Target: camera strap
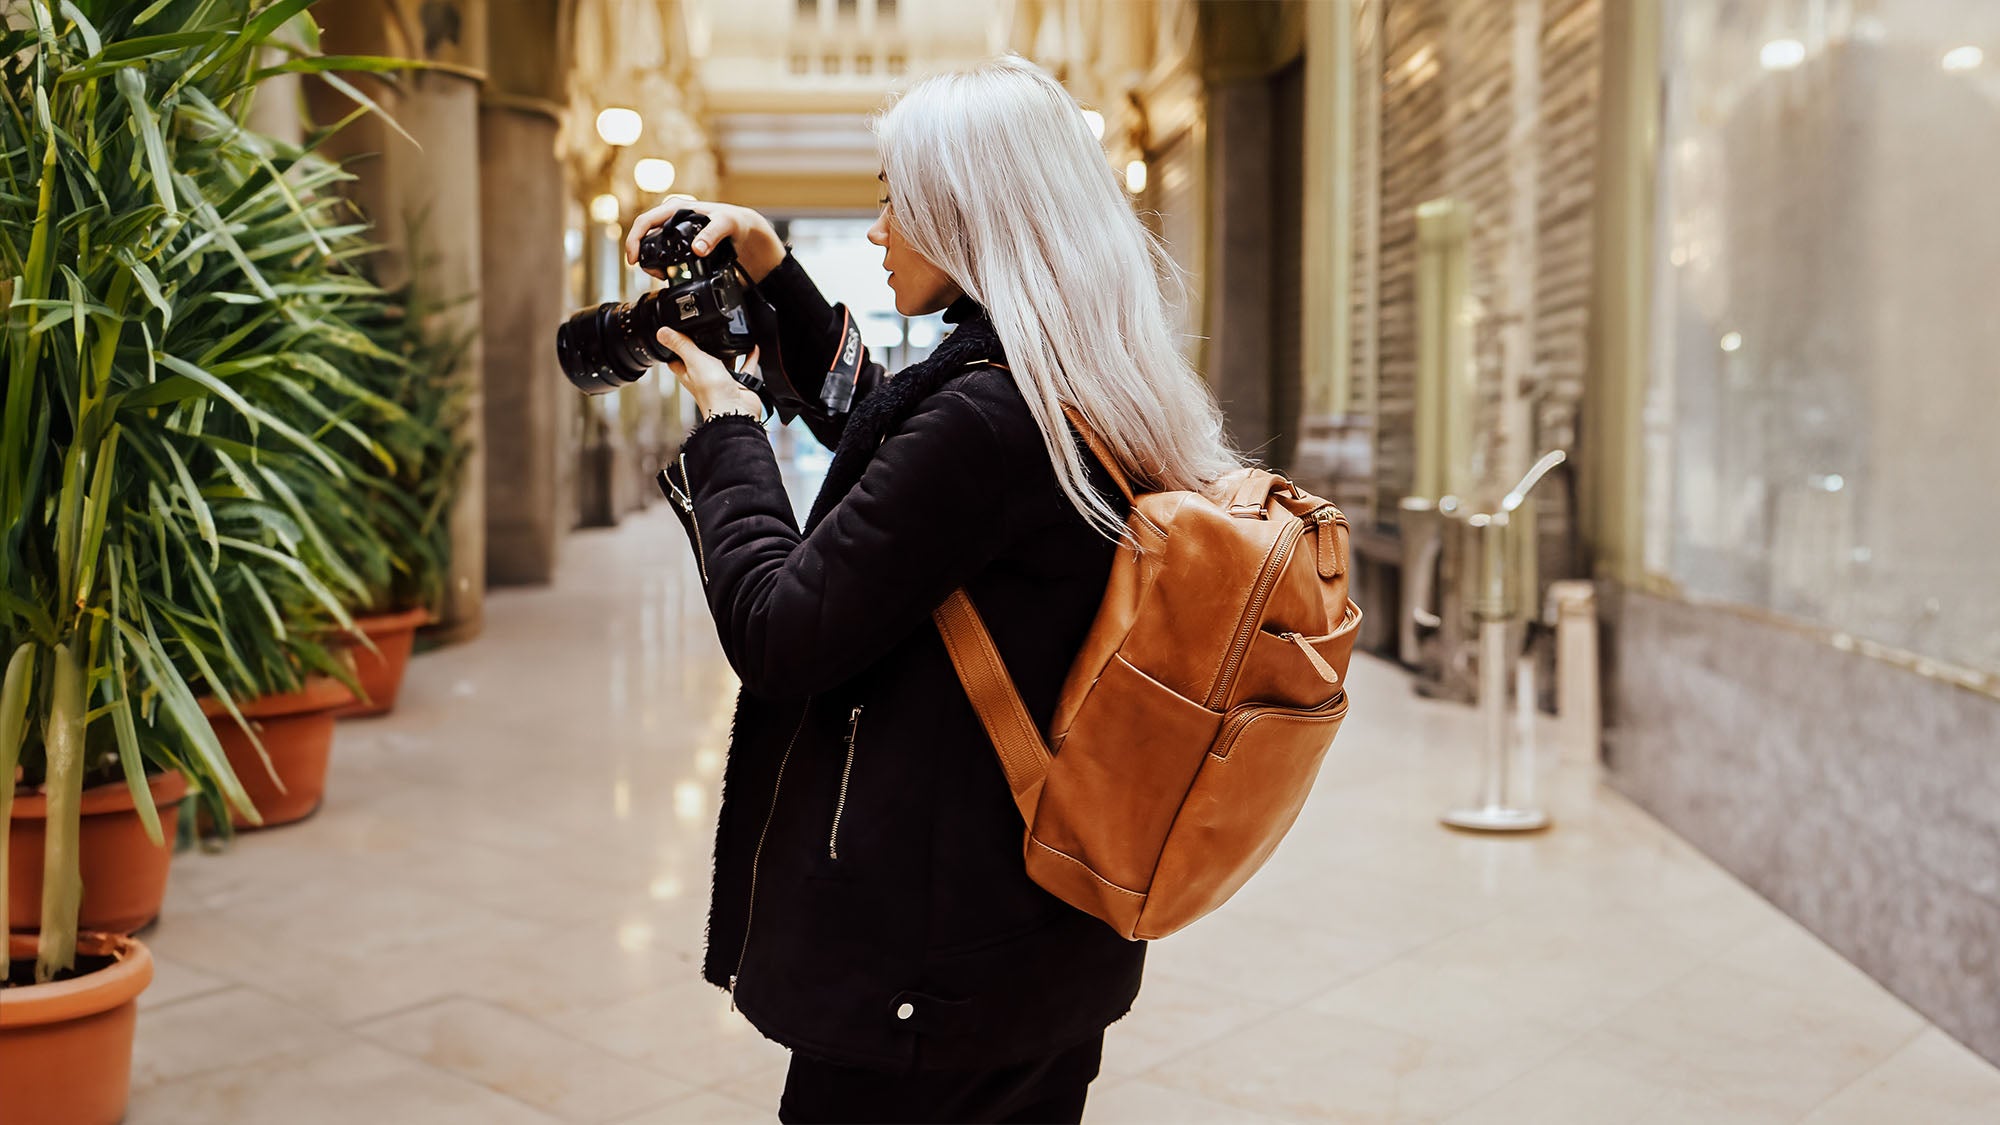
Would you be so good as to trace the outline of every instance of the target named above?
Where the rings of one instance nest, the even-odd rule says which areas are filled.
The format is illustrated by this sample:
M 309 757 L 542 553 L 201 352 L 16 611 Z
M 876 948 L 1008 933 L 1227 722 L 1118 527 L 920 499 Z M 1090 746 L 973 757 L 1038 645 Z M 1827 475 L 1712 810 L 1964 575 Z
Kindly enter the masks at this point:
M 860 370 L 862 351 L 861 333 L 850 310 L 843 304 L 838 306 L 842 316 L 842 326 L 832 364 L 823 382 L 821 394 L 822 403 L 833 413 L 846 413 L 852 406 Z

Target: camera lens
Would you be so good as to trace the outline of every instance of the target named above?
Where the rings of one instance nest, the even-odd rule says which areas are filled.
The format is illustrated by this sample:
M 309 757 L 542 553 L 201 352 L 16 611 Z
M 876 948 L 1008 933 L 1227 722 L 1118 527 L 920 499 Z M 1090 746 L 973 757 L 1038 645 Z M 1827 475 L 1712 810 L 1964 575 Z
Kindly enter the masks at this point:
M 648 344 L 641 325 L 651 321 L 646 315 L 633 316 L 640 306 L 648 304 L 647 297 L 628 305 L 608 303 L 576 313 L 559 328 L 556 341 L 559 364 L 573 385 L 588 394 L 606 394 L 636 381 L 661 359 Z

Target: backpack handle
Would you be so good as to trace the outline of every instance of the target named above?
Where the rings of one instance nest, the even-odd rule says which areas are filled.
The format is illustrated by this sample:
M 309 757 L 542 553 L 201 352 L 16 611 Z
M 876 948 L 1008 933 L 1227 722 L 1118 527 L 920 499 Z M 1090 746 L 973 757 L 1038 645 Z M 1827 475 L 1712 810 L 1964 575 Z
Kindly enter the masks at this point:
M 961 683 L 995 747 L 1012 795 L 1026 825 L 1032 829 L 1040 795 L 1053 758 L 1018 692 L 989 633 L 966 592 L 958 588 L 932 615 Z

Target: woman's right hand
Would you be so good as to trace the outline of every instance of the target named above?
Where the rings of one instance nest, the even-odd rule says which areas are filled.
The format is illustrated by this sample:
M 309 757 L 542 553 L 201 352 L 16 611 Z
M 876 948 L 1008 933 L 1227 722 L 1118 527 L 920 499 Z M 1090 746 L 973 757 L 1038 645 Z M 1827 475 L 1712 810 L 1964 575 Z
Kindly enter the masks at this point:
M 684 194 L 673 194 L 665 197 L 660 204 L 640 214 L 634 222 L 624 242 L 625 257 L 628 264 L 637 262 L 640 241 L 648 231 L 666 222 L 679 210 L 690 209 L 708 216 L 709 222 L 693 244 L 697 256 L 704 256 L 724 238 L 732 238 L 738 262 L 753 284 L 760 282 L 785 259 L 786 249 L 770 222 L 755 209 L 723 203 L 702 201 Z

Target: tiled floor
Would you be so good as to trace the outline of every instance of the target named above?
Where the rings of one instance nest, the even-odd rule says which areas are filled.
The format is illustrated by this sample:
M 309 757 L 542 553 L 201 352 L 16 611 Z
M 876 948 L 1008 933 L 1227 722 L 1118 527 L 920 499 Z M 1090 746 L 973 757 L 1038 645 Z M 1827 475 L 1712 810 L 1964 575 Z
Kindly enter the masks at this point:
M 711 828 L 734 682 L 718 652 L 679 527 L 658 507 L 617 530 L 573 536 L 554 589 L 493 593 L 480 641 L 417 659 L 397 715 L 342 725 L 324 809 L 309 822 L 244 838 L 227 854 L 180 857 L 163 922 L 150 936 L 160 975 L 143 1000 L 130 1122 L 147 1125 L 770 1121 L 787 1060 L 697 980 Z M 1139 1008 L 1113 1030 L 1087 1118 L 1094 1122 L 1281 1121 L 1506 1123 L 1988 1123 L 2000 1120 L 2000 1076 L 1584 771 L 1555 769 L 1544 781 L 1558 827 L 1539 838 L 1481 840 L 1440 830 L 1434 815 L 1470 790 L 1476 725 L 1466 709 L 1418 700 L 1395 669 L 1361 659 L 1352 673 L 1354 709 L 1302 819 L 1270 865 L 1225 911 L 1154 947 Z

